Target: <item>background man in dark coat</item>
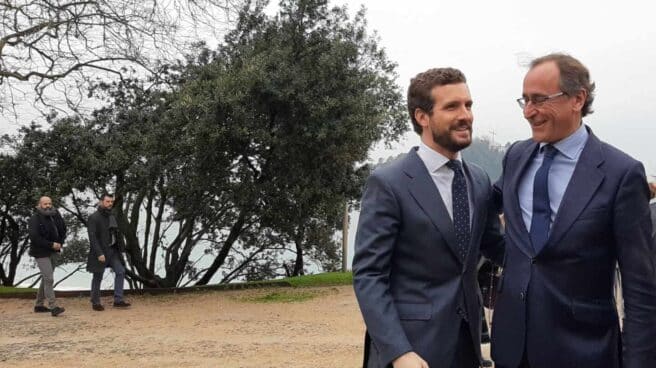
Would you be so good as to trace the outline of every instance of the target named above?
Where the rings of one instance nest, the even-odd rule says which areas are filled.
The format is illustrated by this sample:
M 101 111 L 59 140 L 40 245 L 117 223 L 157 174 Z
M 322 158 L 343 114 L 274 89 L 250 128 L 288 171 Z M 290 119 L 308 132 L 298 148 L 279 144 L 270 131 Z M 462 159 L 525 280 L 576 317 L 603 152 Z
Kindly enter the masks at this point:
M 54 290 L 54 257 L 61 251 L 66 235 L 66 227 L 62 218 L 58 211 L 52 207 L 52 199 L 46 196 L 40 198 L 36 208 L 36 212 L 30 219 L 28 224 L 30 243 L 30 248 L 29 252 L 30 256 L 34 257 L 41 274 L 42 279 L 37 294 L 34 310 L 35 313 L 50 312 L 52 316 L 56 316 L 64 312 L 64 308 L 57 305 Z M 44 299 L 48 300 L 49 308 L 44 306 Z
M 481 360 L 480 343 L 482 301 L 477 281 L 477 266 L 480 249 L 488 257 L 498 260 L 503 252 L 497 213 L 488 208 L 493 194 L 489 178 L 481 168 L 462 161 L 459 151 L 471 144 L 473 117 L 471 109 L 472 101 L 464 75 L 456 69 L 440 68 L 421 73 L 412 80 L 408 93 L 408 107 L 414 128 L 421 138 L 421 145 L 395 161 L 377 169 L 369 178 L 363 196 L 353 259 L 354 288 L 367 329 L 365 341 L 365 368 L 426 368 L 479 368 Z
M 93 274 L 91 289 L 91 301 L 93 310 L 99 311 L 103 311 L 105 307 L 101 304 L 100 297 L 100 288 L 105 268 L 110 266 L 115 273 L 114 288 L 114 307 L 122 308 L 129 307 L 130 303 L 126 302 L 123 298 L 123 287 L 125 272 L 118 237 L 119 234 L 116 219 L 111 210 L 114 202 L 114 197 L 106 193 L 102 195 L 97 211 L 90 216 L 88 222 L 88 230 L 90 249 L 87 265 L 87 270 Z

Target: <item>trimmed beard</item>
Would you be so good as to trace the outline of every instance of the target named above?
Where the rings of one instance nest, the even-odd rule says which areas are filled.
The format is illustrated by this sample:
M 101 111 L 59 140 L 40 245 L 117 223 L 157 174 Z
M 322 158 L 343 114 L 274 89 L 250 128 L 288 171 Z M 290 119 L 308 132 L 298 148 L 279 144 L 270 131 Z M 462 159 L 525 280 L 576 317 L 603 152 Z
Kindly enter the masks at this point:
M 55 215 L 57 212 L 57 210 L 56 209 L 52 207 L 50 208 L 45 208 L 37 207 L 37 211 L 42 215 L 47 217 L 51 217 Z
M 434 142 L 440 146 L 454 153 L 466 148 L 471 145 L 472 141 L 471 137 L 472 135 L 472 130 L 473 129 L 469 128 L 470 136 L 470 141 L 466 143 L 459 143 L 451 139 L 450 134 L 439 134 L 433 130 L 431 131 Z M 448 133 L 460 127 L 459 125 L 454 128 L 448 130 Z

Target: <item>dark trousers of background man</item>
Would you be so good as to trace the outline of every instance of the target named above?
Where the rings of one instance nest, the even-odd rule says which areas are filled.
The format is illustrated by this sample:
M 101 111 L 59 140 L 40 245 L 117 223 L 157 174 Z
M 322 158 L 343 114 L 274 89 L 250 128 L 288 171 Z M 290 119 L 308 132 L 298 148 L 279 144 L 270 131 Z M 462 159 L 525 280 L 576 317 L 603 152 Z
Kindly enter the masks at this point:
M 48 307 L 51 309 L 57 306 L 54 291 L 54 260 L 55 254 L 47 257 L 34 258 L 40 271 L 41 277 L 41 283 L 37 293 L 37 296 L 35 306 L 43 306 L 46 298 L 48 301 Z
M 119 302 L 123 300 L 124 287 L 125 269 L 119 257 L 118 253 L 112 253 L 106 260 L 108 267 L 112 268 L 115 275 L 114 284 L 114 302 Z M 100 287 L 105 271 L 101 272 L 93 273 L 91 289 L 91 301 L 93 305 L 101 304 L 100 299 Z

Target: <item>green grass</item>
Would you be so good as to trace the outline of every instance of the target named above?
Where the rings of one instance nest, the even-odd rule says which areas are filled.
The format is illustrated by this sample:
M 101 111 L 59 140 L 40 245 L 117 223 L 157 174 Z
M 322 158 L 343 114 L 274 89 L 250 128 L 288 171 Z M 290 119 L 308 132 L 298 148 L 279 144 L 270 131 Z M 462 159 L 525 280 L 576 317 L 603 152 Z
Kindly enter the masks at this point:
M 36 291 L 36 289 L 32 288 L 20 288 L 10 287 L 0 286 L 0 294 L 17 293 L 31 293 Z
M 333 272 L 327 273 L 285 278 L 273 281 L 288 283 L 294 288 L 300 288 L 347 285 L 352 285 L 352 272 Z M 310 299 L 320 294 L 319 292 L 311 291 L 297 291 L 293 290 L 288 290 L 271 292 L 266 295 L 253 298 L 248 298 L 248 301 L 263 302 L 297 302 Z M 36 292 L 36 289 L 7 287 L 0 286 L 0 294 L 19 293 L 31 293 Z M 256 285 L 261 282 L 252 282 L 245 285 L 251 284 Z M 211 290 L 213 286 L 209 286 L 206 290 Z M 240 289 L 238 286 L 234 289 Z
M 290 283 L 293 287 L 309 287 L 328 286 L 351 285 L 353 280 L 351 272 L 334 272 L 330 273 L 327 273 L 294 277 L 290 277 L 279 280 L 281 281 L 285 281 Z
M 293 290 L 284 290 L 266 293 L 267 294 L 244 298 L 245 301 L 260 303 L 288 303 L 301 302 L 309 300 L 315 297 L 321 293 L 310 291 L 301 291 L 291 289 Z
M 336 288 L 328 288 L 320 289 L 322 287 L 348 285 L 352 285 L 352 272 L 334 272 L 332 273 L 327 273 L 284 278 L 276 281 L 281 282 L 285 282 L 291 284 L 293 288 L 284 288 L 274 291 L 270 290 L 243 297 L 238 297 L 238 299 L 245 302 L 264 303 L 291 303 L 307 301 L 315 297 L 338 292 Z M 308 289 L 310 288 L 319 288 L 319 289 Z

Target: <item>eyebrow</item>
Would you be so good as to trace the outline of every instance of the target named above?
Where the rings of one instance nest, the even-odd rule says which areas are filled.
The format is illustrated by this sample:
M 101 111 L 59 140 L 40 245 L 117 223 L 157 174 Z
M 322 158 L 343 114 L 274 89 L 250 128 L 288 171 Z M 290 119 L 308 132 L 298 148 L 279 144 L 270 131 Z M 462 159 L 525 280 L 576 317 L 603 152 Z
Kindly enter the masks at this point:
M 462 103 L 466 105 L 467 104 L 472 104 L 473 102 L 473 100 L 472 99 L 466 100 L 463 101 L 458 99 L 454 99 L 454 100 L 443 101 L 442 106 L 447 106 L 455 104 L 459 104 Z

